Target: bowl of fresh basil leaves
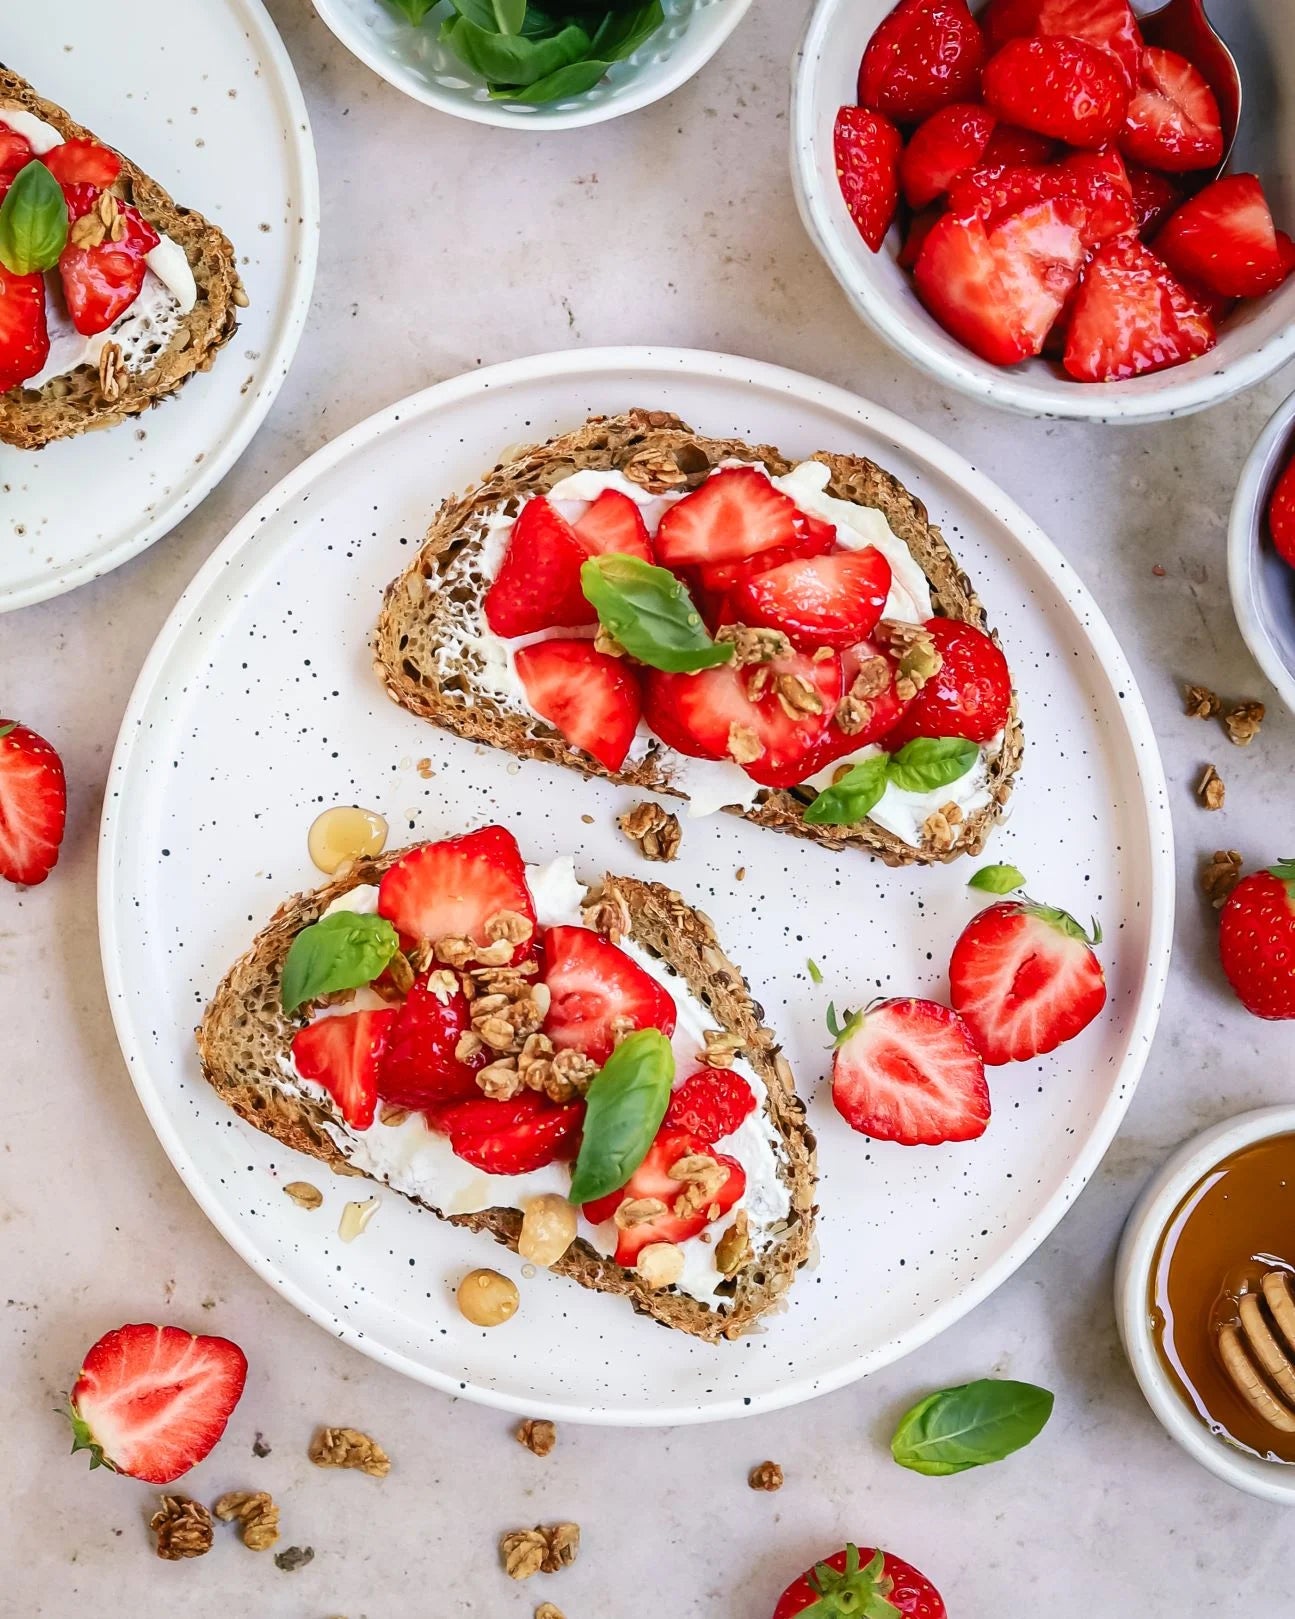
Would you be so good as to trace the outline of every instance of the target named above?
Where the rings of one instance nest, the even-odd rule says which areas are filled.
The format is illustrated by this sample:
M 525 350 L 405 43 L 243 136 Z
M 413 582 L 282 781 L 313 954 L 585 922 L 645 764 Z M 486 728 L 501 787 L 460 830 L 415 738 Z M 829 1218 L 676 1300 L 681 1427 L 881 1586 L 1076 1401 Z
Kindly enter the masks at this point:
M 668 94 L 703 67 L 744 15 L 752 0 L 493 0 L 313 0 L 321 19 L 354 54 L 396 87 L 415 98 L 454 115 L 496 125 L 525 123 L 544 128 L 568 128 L 621 116 Z

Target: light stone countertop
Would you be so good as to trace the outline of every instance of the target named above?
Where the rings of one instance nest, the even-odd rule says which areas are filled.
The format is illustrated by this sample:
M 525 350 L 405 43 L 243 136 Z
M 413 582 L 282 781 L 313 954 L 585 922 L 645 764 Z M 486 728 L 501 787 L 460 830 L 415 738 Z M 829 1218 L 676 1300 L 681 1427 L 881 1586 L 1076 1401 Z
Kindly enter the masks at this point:
M 1257 863 L 1291 852 L 1295 719 L 1274 707 L 1258 742 L 1244 752 L 1181 712 L 1183 679 L 1274 703 L 1235 630 L 1226 592 L 1224 524 L 1242 459 L 1295 372 L 1202 416 L 1122 430 L 1024 421 L 942 393 L 859 327 L 798 224 L 787 172 L 787 68 L 808 4 L 762 0 L 700 77 L 657 106 L 614 123 L 543 137 L 455 122 L 402 97 L 348 56 L 303 0 L 270 0 L 311 107 L 325 202 L 319 286 L 298 360 L 268 421 L 225 483 L 167 539 L 117 572 L 72 594 L 0 619 L 0 702 L 58 742 L 73 786 L 69 836 L 55 877 L 25 894 L 0 885 L 4 1105 L 0 1118 L 0 1420 L 7 1477 L 0 1519 L 0 1615 L 294 1619 L 527 1619 L 546 1598 L 571 1619 L 765 1619 L 784 1582 L 849 1537 L 886 1544 L 933 1575 L 955 1619 L 1067 1619 L 1290 1614 L 1289 1517 L 1214 1480 L 1168 1441 L 1145 1406 L 1118 1349 L 1110 1298 L 1113 1249 L 1138 1186 L 1176 1142 L 1234 1111 L 1292 1098 L 1292 1028 L 1250 1020 L 1223 985 L 1194 878 L 1202 853 L 1227 844 Z M 137 668 L 183 586 L 237 518 L 304 456 L 381 405 L 475 365 L 567 346 L 653 342 L 736 351 L 827 377 L 920 422 L 1000 482 L 1051 534 L 1094 592 L 1128 651 L 1162 740 L 1179 846 L 1179 917 L 1170 992 L 1152 1057 L 1118 1140 L 1061 1227 L 990 1301 L 903 1364 L 807 1406 L 726 1426 L 660 1432 L 565 1428 L 547 1461 L 512 1443 L 510 1418 L 407 1382 L 336 1342 L 272 1294 L 211 1229 L 155 1142 L 119 1059 L 101 980 L 95 922 L 95 839 L 107 759 Z M 55 1406 L 91 1340 L 128 1319 L 166 1319 L 228 1334 L 254 1352 L 250 1385 L 221 1447 L 181 1486 L 208 1500 L 227 1488 L 268 1488 L 282 1504 L 285 1540 L 315 1547 L 313 1563 L 291 1575 L 226 1538 L 198 1563 L 158 1563 L 143 1525 L 155 1492 L 70 1459 Z M 1034 1448 L 1000 1466 L 943 1481 L 896 1468 L 885 1447 L 895 1416 L 921 1392 L 992 1372 L 1040 1381 L 1058 1391 L 1056 1417 Z M 496 1568 L 497 1533 L 559 1518 L 580 1522 L 585 1542 L 575 1569 L 514 1588 Z M 304 1448 L 320 1420 L 368 1429 L 394 1456 L 387 1481 L 314 1470 Z M 1228 808 L 1209 816 L 1193 800 L 1193 780 L 1211 759 L 1227 779 Z M 746 1470 L 768 1456 L 787 1471 L 781 1494 L 750 1493 Z M 252 1457 L 258 1429 L 273 1450 Z

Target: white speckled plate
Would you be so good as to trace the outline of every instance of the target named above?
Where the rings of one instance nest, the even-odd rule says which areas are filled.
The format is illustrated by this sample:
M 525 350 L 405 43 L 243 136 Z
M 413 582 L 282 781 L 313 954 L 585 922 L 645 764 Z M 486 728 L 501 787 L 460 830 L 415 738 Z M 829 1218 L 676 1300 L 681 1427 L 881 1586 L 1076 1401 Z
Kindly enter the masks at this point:
M 178 201 L 203 212 L 233 240 L 251 303 L 211 372 L 193 377 L 175 397 L 136 421 L 29 452 L 0 444 L 0 612 L 52 597 L 115 568 L 164 535 L 218 483 L 242 452 L 278 394 L 300 337 L 313 285 L 319 224 L 317 172 L 306 110 L 290 60 L 260 0 L 210 0 L 178 7 L 173 0 L 130 0 L 128 30 L 118 7 L 99 0 L 66 0 L 56 8 L 6 6 L 0 32 L 0 60 L 154 176 Z
M 836 387 L 743 359 L 675 350 L 624 349 L 553 354 L 475 372 L 432 388 L 364 422 L 307 461 L 238 525 L 186 591 L 148 659 L 123 723 L 106 794 L 100 865 L 102 959 L 122 1048 L 157 1135 L 204 1209 L 239 1252 L 303 1311 L 373 1356 L 437 1387 L 519 1411 L 611 1423 L 667 1423 L 720 1418 L 803 1400 L 895 1359 L 950 1324 L 1003 1280 L 1047 1234 L 1094 1170 L 1128 1103 L 1154 1030 L 1169 957 L 1172 911 L 1171 833 L 1163 777 L 1147 715 L 1121 652 L 1091 598 L 1041 532 L 993 484 L 921 431 Z M 306 855 L 306 828 L 321 806 L 353 800 L 385 811 L 397 840 L 446 835 L 495 818 L 512 827 L 534 860 L 573 850 L 585 877 L 620 868 L 653 876 L 612 825 L 627 792 L 450 738 L 391 705 L 372 677 L 367 642 L 384 584 L 404 566 L 440 498 L 482 475 L 503 449 L 633 405 L 672 408 L 704 432 L 773 442 L 794 455 L 825 448 L 871 454 L 925 501 L 982 590 L 1020 685 L 1028 748 L 1012 820 L 990 847 L 1029 872 L 1034 893 L 1103 921 L 1110 1008 L 1083 1036 L 1050 1058 L 992 1072 L 993 1121 L 979 1143 L 912 1151 L 851 1135 L 827 1097 L 824 1010 L 886 993 L 944 993 L 947 952 L 977 903 L 965 886 L 974 864 L 897 872 L 719 816 L 686 826 L 682 856 L 664 875 L 708 911 L 785 1041 L 821 1141 L 821 1257 L 762 1335 L 712 1348 L 637 1319 L 625 1305 L 545 1274 L 526 1279 L 516 1258 L 387 1194 L 368 1231 L 350 1247 L 336 1238 L 340 1209 L 358 1190 L 245 1126 L 204 1085 L 190 1032 L 221 974 L 283 897 L 316 881 Z M 522 1310 L 505 1328 L 485 1333 L 457 1315 L 451 1291 L 465 1269 L 484 1261 L 520 1278 Z M 309 1214 L 283 1196 L 282 1183 L 305 1174 L 326 1190 L 324 1208 Z

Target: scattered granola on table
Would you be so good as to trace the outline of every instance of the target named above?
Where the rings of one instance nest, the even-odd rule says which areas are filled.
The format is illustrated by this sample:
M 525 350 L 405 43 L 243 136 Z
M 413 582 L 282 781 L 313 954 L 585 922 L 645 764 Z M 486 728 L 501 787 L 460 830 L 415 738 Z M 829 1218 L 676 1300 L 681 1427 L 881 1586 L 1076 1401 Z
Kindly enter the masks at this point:
M 1185 712 L 1187 716 L 1202 719 L 1208 719 L 1219 714 L 1222 709 L 1222 703 L 1218 696 L 1209 688 L 1201 685 L 1189 684 L 1185 689 Z
M 681 844 L 681 827 L 677 816 L 653 801 L 643 801 L 619 817 L 618 824 L 627 837 L 638 844 L 644 857 L 651 861 L 670 861 L 676 858 Z
M 770 1460 L 766 1460 L 752 1469 L 748 1477 L 749 1486 L 753 1491 L 772 1492 L 780 1490 L 784 1482 L 783 1470 L 778 1464 Z
M 1211 764 L 1206 766 L 1197 784 L 1196 793 L 1206 810 L 1217 811 L 1223 807 L 1225 798 L 1225 785 L 1214 766 Z
M 511 1531 L 500 1538 L 500 1550 L 505 1570 L 511 1579 L 526 1580 L 539 1572 L 554 1573 L 575 1561 L 579 1550 L 580 1534 L 579 1526 L 569 1521 L 548 1526 L 537 1525 L 530 1529 Z
M 1201 871 L 1200 882 L 1203 893 L 1215 909 L 1221 909 L 1242 876 L 1243 862 L 1239 852 L 1230 850 L 1217 850 L 1206 861 Z
M 515 1430 L 515 1436 L 518 1442 L 538 1457 L 545 1457 L 551 1453 L 556 1443 L 556 1427 L 551 1421 L 540 1419 L 524 1419 Z
M 253 1551 L 268 1549 L 279 1540 L 279 1509 L 267 1492 L 232 1491 L 222 1496 L 214 1504 L 215 1515 L 224 1522 L 237 1522 L 243 1544 Z
M 571 1522 L 563 1522 L 552 1526 L 546 1531 L 547 1551 L 542 1566 L 544 1572 L 555 1572 L 575 1562 L 579 1550 L 580 1536 L 579 1526 Z
M 535 1611 L 534 1619 L 565 1619 L 563 1612 L 550 1602 L 545 1602 L 540 1604 Z
M 1243 701 L 1223 715 L 1223 722 L 1230 740 L 1237 746 L 1247 746 L 1257 734 L 1264 720 L 1266 711 L 1263 703 L 1256 701 Z
M 203 1555 L 210 1550 L 213 1540 L 212 1517 L 204 1505 L 183 1495 L 162 1495 L 160 1505 L 148 1522 L 157 1539 L 157 1555 L 164 1560 L 179 1560 Z
M 384 1450 L 369 1436 L 352 1428 L 321 1427 L 316 1433 L 310 1444 L 308 1452 L 310 1460 L 318 1466 L 361 1470 L 372 1476 L 386 1477 L 390 1469 L 390 1460 Z

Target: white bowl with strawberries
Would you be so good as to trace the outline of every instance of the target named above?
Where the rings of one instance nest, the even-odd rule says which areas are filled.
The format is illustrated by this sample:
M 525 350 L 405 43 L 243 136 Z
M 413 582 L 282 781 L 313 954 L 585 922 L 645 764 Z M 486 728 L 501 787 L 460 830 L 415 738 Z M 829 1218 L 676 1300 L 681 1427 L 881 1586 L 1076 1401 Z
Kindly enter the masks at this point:
M 1243 113 L 1236 146 L 1220 177 L 1231 131 L 1204 74 L 1184 55 L 1145 43 L 1130 0 L 823 0 L 811 21 L 796 65 L 792 101 L 792 168 L 798 203 L 807 228 L 859 315 L 917 365 L 962 391 L 1035 417 L 1149 421 L 1204 408 L 1255 384 L 1295 353 L 1295 246 L 1284 228 L 1295 227 L 1295 187 L 1279 168 L 1288 111 L 1263 105 L 1266 86 L 1242 67 Z M 1248 53 L 1288 61 L 1279 0 L 1225 20 L 1225 33 L 1249 30 Z

